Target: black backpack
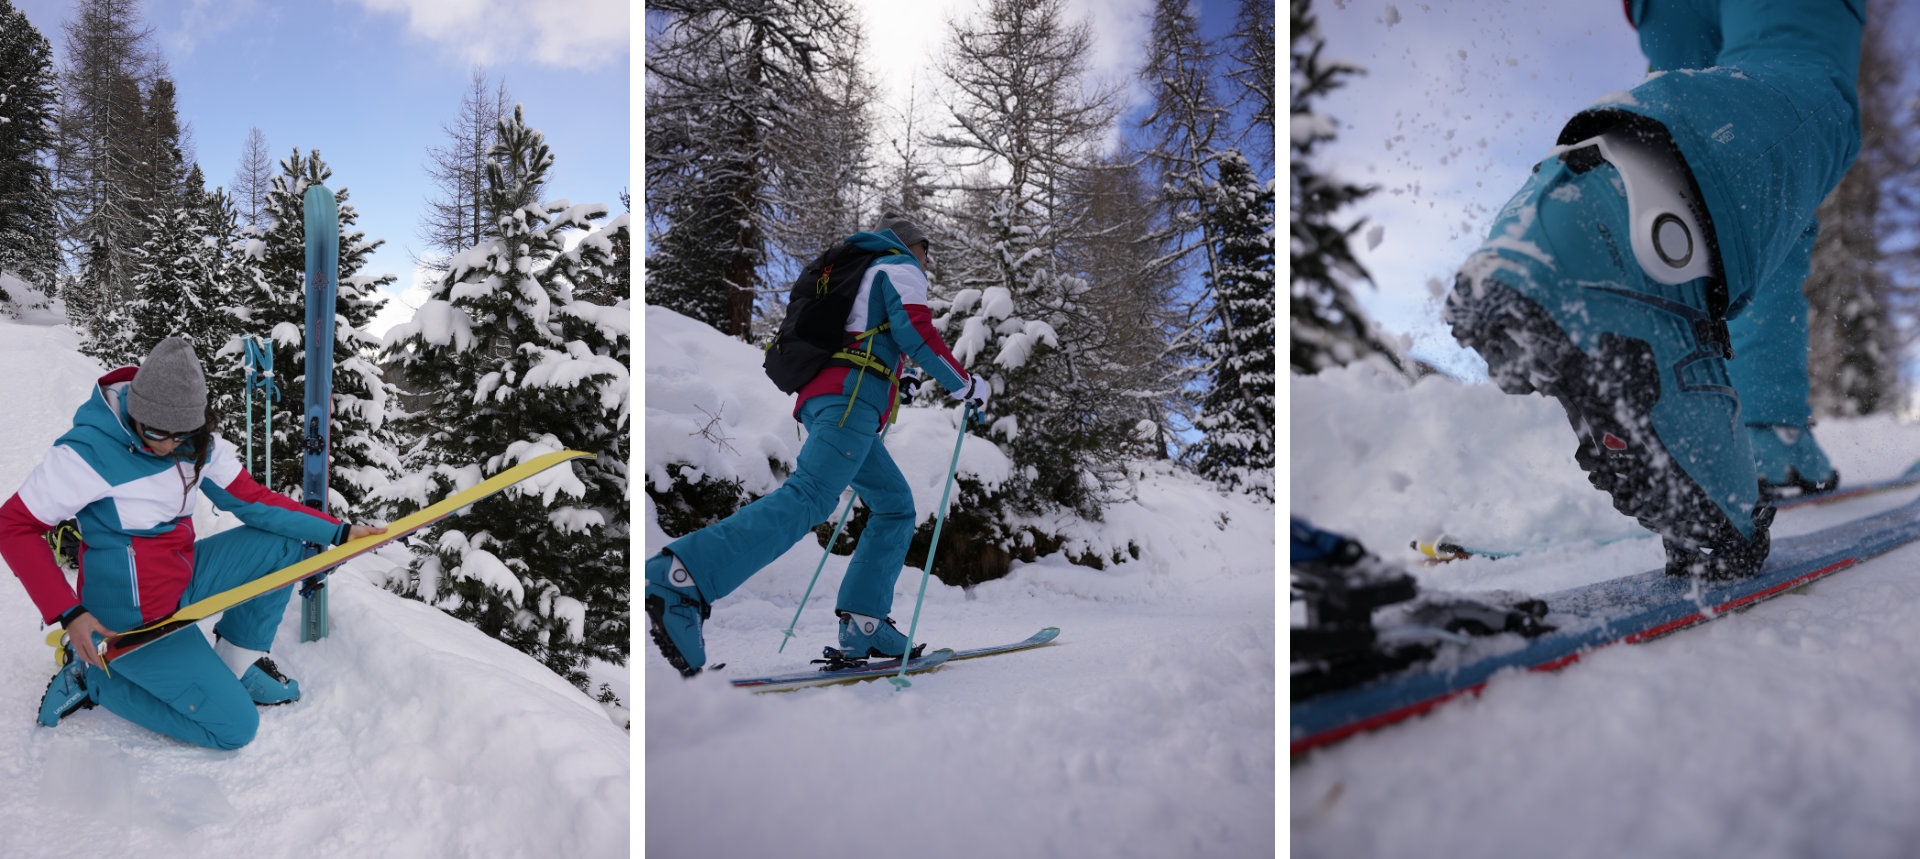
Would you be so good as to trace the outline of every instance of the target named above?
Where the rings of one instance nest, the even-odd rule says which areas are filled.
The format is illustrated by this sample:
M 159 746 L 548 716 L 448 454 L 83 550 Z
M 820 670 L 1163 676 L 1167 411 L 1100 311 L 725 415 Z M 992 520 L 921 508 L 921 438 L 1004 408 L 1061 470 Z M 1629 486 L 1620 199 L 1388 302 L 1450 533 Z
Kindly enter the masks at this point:
M 775 337 L 766 348 L 762 366 L 771 380 L 785 393 L 795 393 L 828 366 L 851 366 L 892 378 L 892 370 L 857 350 L 847 348 L 848 333 L 845 328 L 867 267 L 877 256 L 905 251 L 890 250 L 876 253 L 841 242 L 826 250 L 803 270 L 790 289 L 786 314 Z M 885 323 L 857 336 L 863 339 L 889 326 Z

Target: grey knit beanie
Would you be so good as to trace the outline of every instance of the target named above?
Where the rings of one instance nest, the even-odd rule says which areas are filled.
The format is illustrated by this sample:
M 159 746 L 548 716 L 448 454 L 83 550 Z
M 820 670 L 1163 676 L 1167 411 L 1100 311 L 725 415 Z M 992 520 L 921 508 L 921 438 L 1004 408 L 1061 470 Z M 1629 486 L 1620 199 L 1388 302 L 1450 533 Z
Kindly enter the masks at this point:
M 203 369 L 189 342 L 181 337 L 169 337 L 160 342 L 143 362 L 132 381 L 127 399 L 127 409 L 130 416 L 143 425 L 163 431 L 182 432 L 199 428 L 205 424 L 208 395 Z
M 927 243 L 930 249 L 932 245 L 925 232 L 918 224 L 904 216 L 890 212 L 882 215 L 876 231 L 891 231 L 909 250 L 914 244 Z

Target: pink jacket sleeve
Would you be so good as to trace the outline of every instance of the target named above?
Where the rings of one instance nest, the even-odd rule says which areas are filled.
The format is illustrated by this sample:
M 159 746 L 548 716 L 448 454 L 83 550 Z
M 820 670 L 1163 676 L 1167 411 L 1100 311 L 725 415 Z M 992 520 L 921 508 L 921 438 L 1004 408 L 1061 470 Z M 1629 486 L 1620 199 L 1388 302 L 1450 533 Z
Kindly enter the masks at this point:
M 43 523 L 32 513 L 16 492 L 0 509 L 0 556 L 23 584 L 45 623 L 49 623 L 80 603 L 78 596 L 66 579 L 44 537 L 59 523 Z

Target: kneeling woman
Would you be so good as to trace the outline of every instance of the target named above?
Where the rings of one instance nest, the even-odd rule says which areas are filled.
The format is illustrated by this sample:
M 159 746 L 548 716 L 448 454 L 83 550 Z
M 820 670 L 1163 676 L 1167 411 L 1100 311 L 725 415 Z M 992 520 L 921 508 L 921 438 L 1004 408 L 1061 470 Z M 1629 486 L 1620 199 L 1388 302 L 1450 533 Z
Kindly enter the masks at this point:
M 250 742 L 258 726 L 257 705 L 289 703 L 299 698 L 299 688 L 267 656 L 292 589 L 282 589 L 225 611 L 214 628 L 217 645 L 197 634 L 170 635 L 116 660 L 107 672 L 95 636 L 106 637 L 162 618 L 180 607 L 299 561 L 307 544 L 326 545 L 385 531 L 384 527 L 348 525 L 258 485 L 243 469 L 232 445 L 214 434 L 203 368 L 186 339 L 162 340 L 139 367 L 123 367 L 102 377 L 68 429 L 0 511 L 0 556 L 23 583 L 46 623 L 61 622 L 68 633 L 69 659 L 50 683 L 40 708 L 40 723 L 53 727 L 66 715 L 97 704 L 144 727 L 198 745 L 231 750 Z M 78 594 L 67 582 L 43 536 L 69 517 L 78 519 L 83 537 Z M 191 517 L 201 495 L 241 519 L 242 526 L 196 541 Z

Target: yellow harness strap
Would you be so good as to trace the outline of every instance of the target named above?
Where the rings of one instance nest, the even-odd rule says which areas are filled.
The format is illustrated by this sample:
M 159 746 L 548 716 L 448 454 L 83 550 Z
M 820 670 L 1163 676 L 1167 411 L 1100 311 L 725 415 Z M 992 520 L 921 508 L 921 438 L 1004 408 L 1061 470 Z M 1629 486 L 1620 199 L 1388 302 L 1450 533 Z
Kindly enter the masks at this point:
M 852 405 L 856 401 L 860 387 L 867 372 L 877 373 L 889 379 L 890 386 L 898 379 L 893 369 L 875 359 L 872 354 L 873 344 L 873 335 L 890 327 L 888 322 L 861 333 L 855 339 L 856 343 L 864 339 L 866 343 L 865 348 L 859 351 L 844 349 L 834 353 L 833 358 L 851 363 L 857 374 L 855 389 L 850 396 L 848 406 L 838 426 L 844 427 L 845 421 L 850 417 Z

